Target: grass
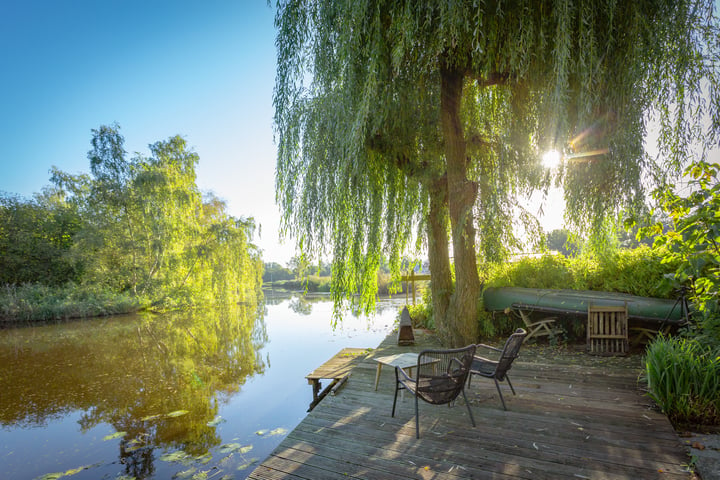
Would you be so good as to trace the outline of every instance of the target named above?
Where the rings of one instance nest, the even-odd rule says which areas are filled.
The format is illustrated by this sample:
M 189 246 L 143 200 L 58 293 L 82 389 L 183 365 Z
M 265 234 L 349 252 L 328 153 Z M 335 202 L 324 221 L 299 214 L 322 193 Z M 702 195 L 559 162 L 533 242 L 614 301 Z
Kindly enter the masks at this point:
M 118 314 L 136 311 L 140 308 L 139 300 L 128 295 L 115 293 L 98 287 L 69 284 L 61 287 L 51 287 L 39 284 L 25 284 L 18 286 L 5 286 L 0 289 L 0 325 L 10 325 L 26 322 L 44 322 Z
M 648 394 L 675 425 L 720 425 L 720 352 L 705 346 L 694 340 L 677 337 L 667 337 L 659 336 L 648 347 L 645 360 L 646 369 L 645 376 L 648 388 Z

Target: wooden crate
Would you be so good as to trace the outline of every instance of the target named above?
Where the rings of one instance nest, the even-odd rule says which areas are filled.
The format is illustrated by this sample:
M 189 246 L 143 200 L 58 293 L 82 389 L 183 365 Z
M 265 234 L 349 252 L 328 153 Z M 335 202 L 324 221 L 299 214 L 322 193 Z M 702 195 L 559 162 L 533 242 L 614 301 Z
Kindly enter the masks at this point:
M 623 355 L 627 354 L 629 349 L 628 342 L 628 322 L 627 305 L 620 306 L 594 305 L 590 304 L 588 310 L 587 337 L 587 345 L 588 353 L 599 355 Z

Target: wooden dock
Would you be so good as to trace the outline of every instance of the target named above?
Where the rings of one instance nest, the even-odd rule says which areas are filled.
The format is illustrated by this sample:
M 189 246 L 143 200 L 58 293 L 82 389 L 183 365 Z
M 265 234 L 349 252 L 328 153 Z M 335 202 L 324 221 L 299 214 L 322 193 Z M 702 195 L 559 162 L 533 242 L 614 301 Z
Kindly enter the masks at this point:
M 355 366 L 345 388 L 335 396 L 327 396 L 248 477 L 257 480 L 294 479 L 321 480 L 354 478 L 379 479 L 686 479 L 694 478 L 684 467 L 691 460 L 666 417 L 650 408 L 650 400 L 639 392 L 638 379 L 641 365 L 639 356 L 598 358 L 572 349 L 560 354 L 548 348 L 526 345 L 510 373 L 517 397 L 503 385 L 508 411 L 503 410 L 493 382 L 475 377 L 467 393 L 478 427 L 472 428 L 465 406 L 433 406 L 420 402 L 420 440 L 415 439 L 414 400 L 408 395 L 399 403 L 395 418 L 390 417 L 394 390 L 394 371 L 383 368 L 378 391 L 374 391 L 376 364 L 371 358 L 437 346 L 433 337 L 416 331 L 416 346 L 399 348 L 391 334 L 379 347 Z
M 311 372 L 305 377 L 312 388 L 313 398 L 308 410 L 310 411 L 329 393 L 342 385 L 348 380 L 351 371 L 356 364 L 367 356 L 373 350 L 366 348 L 343 348 L 326 362 Z M 330 380 L 331 382 L 324 390 L 320 391 L 322 387 L 321 380 Z

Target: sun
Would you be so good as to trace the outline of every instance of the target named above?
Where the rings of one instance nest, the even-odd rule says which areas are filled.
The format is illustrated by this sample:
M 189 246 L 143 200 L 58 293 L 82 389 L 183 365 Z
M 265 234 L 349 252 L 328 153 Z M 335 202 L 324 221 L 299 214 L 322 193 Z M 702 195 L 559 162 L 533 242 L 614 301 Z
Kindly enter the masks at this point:
M 561 154 L 556 150 L 551 150 L 544 153 L 542 159 L 542 163 L 545 168 L 549 169 L 553 169 L 559 166 L 561 161 Z

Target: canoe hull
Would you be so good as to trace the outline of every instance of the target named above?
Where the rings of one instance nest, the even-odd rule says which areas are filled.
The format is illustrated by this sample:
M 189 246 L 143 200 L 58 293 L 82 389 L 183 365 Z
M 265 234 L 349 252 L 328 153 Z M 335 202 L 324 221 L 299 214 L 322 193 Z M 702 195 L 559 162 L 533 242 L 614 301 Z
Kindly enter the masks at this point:
M 541 312 L 574 315 L 587 315 L 589 304 L 597 305 L 620 306 L 627 304 L 628 316 L 632 318 L 657 322 L 680 323 L 684 321 L 679 303 L 673 300 L 637 296 L 612 292 L 571 290 L 543 289 L 511 287 L 489 287 L 483 292 L 484 308 L 490 311 L 503 311 L 509 308 L 520 308 L 524 310 L 533 310 Z

